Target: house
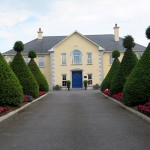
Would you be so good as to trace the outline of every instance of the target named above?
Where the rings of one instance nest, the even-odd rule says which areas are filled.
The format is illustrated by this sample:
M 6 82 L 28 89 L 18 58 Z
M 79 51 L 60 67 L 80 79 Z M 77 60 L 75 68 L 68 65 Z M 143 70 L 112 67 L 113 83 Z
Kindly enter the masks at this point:
M 106 75 L 110 68 L 113 61 L 112 55 L 112 51 L 118 49 L 121 53 L 120 61 L 122 58 L 125 50 L 122 44 L 123 39 L 119 35 L 119 28 L 116 23 L 114 30 L 114 34 L 94 35 L 83 35 L 77 31 L 73 32 L 70 36 L 43 36 L 43 32 L 39 28 L 38 34 L 38 38 L 35 39 L 25 44 L 25 49 L 22 54 L 27 64 L 30 60 L 27 55 L 30 50 L 35 50 L 37 54 L 37 58 L 35 60 L 48 81 L 51 90 L 56 85 L 60 85 L 64 88 L 66 88 L 66 80 L 71 80 L 71 88 L 83 88 L 83 81 L 88 79 L 89 83 L 89 88 L 96 84 L 100 84 Z M 139 58 L 145 49 L 143 45 L 136 44 L 133 49 Z M 3 54 L 8 62 L 12 60 L 15 54 L 15 50 L 11 50 L 4 53 Z

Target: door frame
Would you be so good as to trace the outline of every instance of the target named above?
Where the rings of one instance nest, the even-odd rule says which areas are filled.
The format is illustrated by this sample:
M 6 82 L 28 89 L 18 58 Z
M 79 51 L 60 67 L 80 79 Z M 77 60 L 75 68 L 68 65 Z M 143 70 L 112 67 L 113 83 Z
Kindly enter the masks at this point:
M 81 71 L 82 73 L 82 87 L 80 87 L 83 88 L 83 70 L 81 69 L 72 69 L 74 70 L 70 70 L 70 74 L 71 84 L 71 88 L 73 88 L 72 86 L 72 81 L 73 83 L 72 78 L 72 72 L 77 71 Z M 74 89 L 78 89 L 76 88 L 74 88 Z M 79 88 L 79 89 L 80 89 L 80 88 Z

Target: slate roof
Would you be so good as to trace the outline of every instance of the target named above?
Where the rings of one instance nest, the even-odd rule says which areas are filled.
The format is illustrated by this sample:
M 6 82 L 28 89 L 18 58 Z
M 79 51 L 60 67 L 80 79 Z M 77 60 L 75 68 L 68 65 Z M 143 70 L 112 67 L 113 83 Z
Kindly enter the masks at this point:
M 48 50 L 49 50 L 55 46 L 57 44 L 67 37 L 68 36 L 44 36 L 42 40 L 35 39 L 25 44 L 24 43 L 25 49 L 23 52 L 23 53 L 27 53 L 31 50 L 35 50 L 37 54 L 42 54 L 49 53 Z M 116 49 L 121 50 L 119 51 L 123 51 L 125 50 L 122 44 L 123 39 L 121 38 L 120 37 L 119 42 L 115 42 L 114 39 L 114 35 L 112 34 L 108 34 L 104 35 L 83 35 L 86 37 L 106 50 L 103 51 L 112 51 Z M 145 47 L 141 45 L 138 44 L 137 43 L 133 49 L 133 50 L 140 51 L 144 51 L 145 49 Z M 15 54 L 15 51 L 13 49 L 8 51 L 4 53 L 2 54 L 4 55 L 11 55 Z

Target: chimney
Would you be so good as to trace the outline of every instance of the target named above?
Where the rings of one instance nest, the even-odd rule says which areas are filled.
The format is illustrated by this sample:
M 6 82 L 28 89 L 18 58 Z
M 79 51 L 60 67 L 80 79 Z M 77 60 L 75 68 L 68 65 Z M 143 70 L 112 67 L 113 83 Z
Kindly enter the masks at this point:
M 115 24 L 114 31 L 114 40 L 115 42 L 119 41 L 119 26 L 118 28 L 117 24 Z
M 43 32 L 42 32 L 40 27 L 38 33 L 37 31 L 38 35 L 38 39 L 41 40 L 42 40 L 43 36 L 42 37 Z

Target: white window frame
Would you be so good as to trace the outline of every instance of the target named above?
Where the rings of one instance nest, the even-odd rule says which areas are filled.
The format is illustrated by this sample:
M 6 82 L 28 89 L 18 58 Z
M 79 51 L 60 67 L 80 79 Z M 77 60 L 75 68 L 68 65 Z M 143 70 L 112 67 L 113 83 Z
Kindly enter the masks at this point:
M 82 53 L 78 50 L 74 50 L 72 53 L 72 64 L 77 65 L 83 64 L 82 63 Z M 74 54 L 75 52 L 79 52 L 81 54 L 79 56 L 75 56 Z M 78 59 L 78 57 L 79 57 L 79 58 Z
M 61 56 L 62 60 L 61 58 L 62 62 L 62 65 L 66 65 L 66 53 L 62 53 Z
M 91 86 L 93 85 L 93 77 L 92 73 L 89 73 L 88 75 L 87 73 L 88 85 Z M 90 77 L 91 77 L 91 78 L 90 79 Z M 89 83 L 90 83 L 90 84 L 89 85 Z
M 30 61 L 32 59 L 27 56 L 25 56 L 24 59 L 26 64 L 28 64 Z
M 142 57 L 143 53 L 144 52 L 137 52 L 137 56 L 139 60 L 141 57 Z
M 113 56 L 112 58 L 112 53 L 110 53 L 109 56 L 109 64 L 112 64 L 114 60 Z
M 66 74 L 62 74 L 62 87 L 66 87 L 67 85 L 66 80 L 67 82 L 67 75 Z M 65 84 L 66 85 L 63 84 L 64 82 Z M 65 75 L 65 80 L 64 78 Z
M 88 52 L 90 53 L 87 53 L 87 64 L 92 64 L 92 53 Z M 89 56 L 90 56 L 90 57 L 89 58 Z
M 38 66 L 41 67 L 45 67 L 45 57 L 43 56 L 38 56 Z
M 14 58 L 14 56 L 10 56 L 10 58 L 9 62 L 12 62 Z

